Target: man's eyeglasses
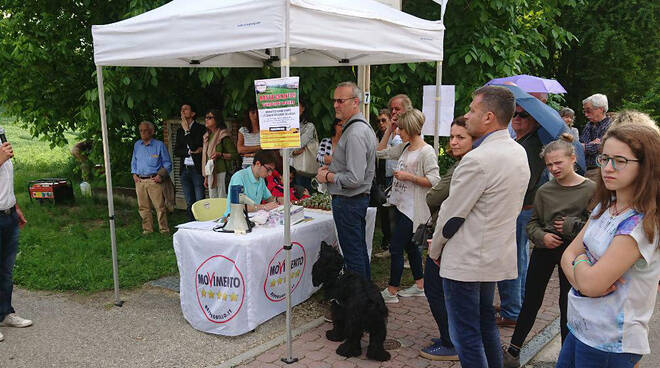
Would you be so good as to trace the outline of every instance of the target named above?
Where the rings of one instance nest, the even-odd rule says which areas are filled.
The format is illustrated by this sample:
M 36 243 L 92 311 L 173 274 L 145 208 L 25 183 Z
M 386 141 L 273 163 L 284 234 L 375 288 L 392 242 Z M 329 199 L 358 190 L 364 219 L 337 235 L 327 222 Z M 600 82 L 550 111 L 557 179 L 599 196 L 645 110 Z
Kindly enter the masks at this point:
M 274 171 L 274 167 L 270 166 L 264 166 L 264 168 L 266 168 L 268 174 L 272 173 Z
M 330 100 L 334 103 L 336 103 L 340 105 L 344 103 L 346 101 L 351 100 L 357 97 L 354 96 L 352 97 L 346 98 L 342 98 L 332 99 Z
M 518 117 L 523 118 L 523 119 L 527 118 L 531 116 L 528 112 L 524 111 L 519 111 L 521 112 L 516 112 L 513 114 L 513 118 Z
M 618 171 L 623 169 L 627 166 L 630 161 L 635 162 L 639 162 L 639 159 L 629 159 L 625 157 L 621 156 L 613 156 L 611 157 L 604 154 L 599 154 L 596 158 L 597 167 L 598 166 L 602 168 L 606 167 L 610 162 L 613 169 Z
M 206 121 L 207 120 L 214 119 L 216 118 L 212 115 L 209 115 L 205 116 Z

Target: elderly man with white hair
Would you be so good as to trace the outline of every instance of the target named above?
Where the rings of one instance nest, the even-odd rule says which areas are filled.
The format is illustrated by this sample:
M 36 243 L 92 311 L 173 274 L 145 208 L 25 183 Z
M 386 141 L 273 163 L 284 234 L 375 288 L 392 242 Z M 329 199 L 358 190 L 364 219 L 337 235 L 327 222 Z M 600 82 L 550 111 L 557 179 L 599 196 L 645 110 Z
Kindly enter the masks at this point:
M 604 134 L 608 129 L 610 125 L 610 119 L 606 115 L 608 108 L 608 103 L 607 96 L 600 94 L 595 94 L 583 100 L 583 106 L 584 114 L 588 121 L 582 132 L 580 140 L 584 148 L 587 168 L 586 176 L 592 180 L 596 179 L 600 172 L 596 162 L 596 157 L 599 152 L 602 138 Z

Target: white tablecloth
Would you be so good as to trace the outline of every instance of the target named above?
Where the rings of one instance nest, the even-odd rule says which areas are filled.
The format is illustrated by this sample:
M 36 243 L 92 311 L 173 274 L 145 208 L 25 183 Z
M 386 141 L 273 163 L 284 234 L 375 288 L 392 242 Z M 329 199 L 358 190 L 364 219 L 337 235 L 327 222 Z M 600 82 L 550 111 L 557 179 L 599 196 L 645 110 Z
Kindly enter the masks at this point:
M 283 249 L 283 226 L 255 227 L 251 233 L 244 235 L 181 228 L 174 234 L 173 243 L 180 275 L 180 297 L 182 310 L 185 318 L 194 328 L 211 333 L 232 336 L 239 335 L 252 330 L 265 321 L 285 311 L 286 305 L 285 253 Z M 336 233 L 331 214 L 306 210 L 305 215 L 313 219 L 291 226 L 291 237 L 293 247 L 291 251 L 292 293 L 292 305 L 296 305 L 307 299 L 316 289 L 312 286 L 311 269 L 318 256 L 321 241 L 336 245 Z M 366 233 L 369 254 L 371 254 L 373 233 L 375 228 L 376 208 L 369 208 L 367 212 L 367 224 Z

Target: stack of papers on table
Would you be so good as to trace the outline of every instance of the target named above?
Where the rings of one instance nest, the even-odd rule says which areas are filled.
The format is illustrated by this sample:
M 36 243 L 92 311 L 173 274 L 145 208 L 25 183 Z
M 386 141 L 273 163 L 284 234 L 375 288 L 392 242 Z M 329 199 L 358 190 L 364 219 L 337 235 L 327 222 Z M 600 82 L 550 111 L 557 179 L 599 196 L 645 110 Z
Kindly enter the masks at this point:
M 304 207 L 297 205 L 291 205 L 290 210 L 290 220 L 292 225 L 297 223 L 301 221 L 305 218 L 304 213 Z M 270 212 L 270 215 L 275 218 L 275 222 L 281 225 L 284 224 L 284 207 L 285 206 L 281 205 Z

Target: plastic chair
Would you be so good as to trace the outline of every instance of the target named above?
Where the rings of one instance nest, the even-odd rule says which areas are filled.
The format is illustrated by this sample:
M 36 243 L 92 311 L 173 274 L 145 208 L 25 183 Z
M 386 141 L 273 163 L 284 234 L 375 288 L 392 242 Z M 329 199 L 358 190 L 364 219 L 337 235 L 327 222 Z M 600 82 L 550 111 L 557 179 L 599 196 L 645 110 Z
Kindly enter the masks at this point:
M 208 221 L 217 219 L 223 216 L 226 209 L 226 198 L 209 198 L 200 200 L 194 203 L 191 208 L 194 218 L 198 221 Z

